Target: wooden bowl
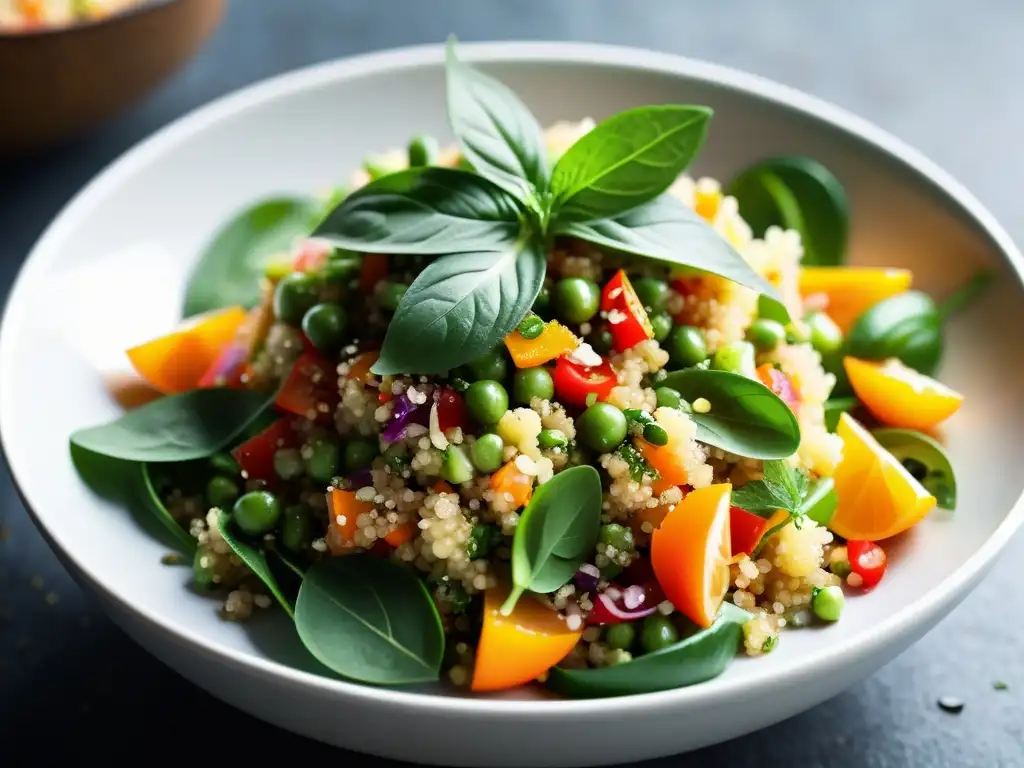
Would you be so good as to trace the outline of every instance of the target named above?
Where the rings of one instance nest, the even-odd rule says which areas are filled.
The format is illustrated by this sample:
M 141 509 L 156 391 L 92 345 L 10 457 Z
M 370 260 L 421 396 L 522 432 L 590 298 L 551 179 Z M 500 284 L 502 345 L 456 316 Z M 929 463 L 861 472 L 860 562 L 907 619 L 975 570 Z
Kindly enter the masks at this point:
M 185 63 L 201 47 L 220 21 L 226 0 L 150 0 L 140 6 L 99 21 L 22 33 L 0 34 L 0 103 L 4 115 L 0 122 L 0 156 L 20 155 L 39 150 L 89 129 L 142 97 Z

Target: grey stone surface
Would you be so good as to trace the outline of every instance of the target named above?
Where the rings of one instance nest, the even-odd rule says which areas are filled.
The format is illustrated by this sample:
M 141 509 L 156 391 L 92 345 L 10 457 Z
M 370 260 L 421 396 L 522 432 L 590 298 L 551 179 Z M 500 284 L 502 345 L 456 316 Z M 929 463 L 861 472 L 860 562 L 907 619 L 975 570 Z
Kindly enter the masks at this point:
M 1024 199 L 1018 187 L 1024 160 L 1019 148 L 1024 122 L 1017 77 L 1024 71 L 1024 6 L 1015 0 L 839 3 L 805 0 L 723 0 L 701 3 L 676 0 L 234 0 L 221 30 L 197 59 L 151 97 L 96 132 L 30 161 L 0 168 L 0 294 L 4 294 L 32 242 L 74 192 L 121 152 L 165 123 L 210 99 L 258 79 L 309 63 L 381 48 L 441 40 L 451 31 L 466 39 L 574 39 L 635 45 L 698 57 L 756 72 L 850 108 L 920 148 L 974 190 L 1018 239 L 1024 232 Z M 348 759 L 334 751 L 264 725 L 221 704 L 170 672 L 121 634 L 73 584 L 30 524 L 5 473 L 0 473 L 0 520 L 9 534 L 0 546 L 0 731 L 7 765 L 28 764 L 27 750 L 71 746 L 78 755 L 152 755 L 164 750 L 191 762 L 217 758 L 242 763 L 278 750 L 295 763 Z M 897 767 L 1024 766 L 1024 669 L 1017 567 L 1024 555 L 1024 541 L 1019 536 L 983 585 L 920 643 L 853 690 L 773 728 L 683 757 L 666 759 L 650 765 Z M 962 698 L 967 705 L 958 717 L 941 711 L 935 701 L 945 695 Z M 992 689 L 998 679 L 1011 685 L 1005 692 Z M 205 722 L 207 739 L 195 732 Z

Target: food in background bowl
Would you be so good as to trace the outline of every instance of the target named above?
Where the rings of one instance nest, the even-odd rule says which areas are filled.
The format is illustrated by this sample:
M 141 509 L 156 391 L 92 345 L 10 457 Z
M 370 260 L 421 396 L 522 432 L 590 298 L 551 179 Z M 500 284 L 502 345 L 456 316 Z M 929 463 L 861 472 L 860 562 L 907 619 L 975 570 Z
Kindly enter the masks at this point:
M 88 21 L 95 21 L 106 18 L 149 1 L 147 0 L 0 0 L 0 32 L 26 32 L 48 27 L 65 26 Z
M 461 63 L 450 46 L 447 67 L 449 117 L 460 145 L 443 151 L 426 136 L 413 139 L 407 150 L 373 158 L 331 199 L 274 198 L 236 216 L 214 239 L 189 282 L 185 322 L 174 333 L 127 351 L 136 370 L 164 396 L 110 423 L 74 433 L 72 447 L 117 461 L 193 560 L 195 584 L 223 595 L 222 615 L 236 620 L 278 602 L 315 658 L 349 680 L 406 685 L 440 678 L 484 692 L 540 681 L 566 696 L 594 697 L 658 691 L 716 677 L 739 651 L 755 656 L 772 652 L 784 627 L 839 620 L 846 594 L 878 587 L 887 566 L 883 542 L 917 524 L 937 505 L 955 507 L 955 477 L 941 445 L 925 433 L 954 414 L 963 398 L 930 378 L 942 349 L 942 322 L 985 283 L 980 278 L 939 306 L 910 287 L 909 272 L 844 268 L 847 207 L 844 190 L 828 170 L 807 157 L 769 157 L 726 185 L 682 175 L 702 143 L 711 114 L 705 107 L 665 105 L 632 109 L 601 122 L 561 123 L 545 132 L 506 87 Z

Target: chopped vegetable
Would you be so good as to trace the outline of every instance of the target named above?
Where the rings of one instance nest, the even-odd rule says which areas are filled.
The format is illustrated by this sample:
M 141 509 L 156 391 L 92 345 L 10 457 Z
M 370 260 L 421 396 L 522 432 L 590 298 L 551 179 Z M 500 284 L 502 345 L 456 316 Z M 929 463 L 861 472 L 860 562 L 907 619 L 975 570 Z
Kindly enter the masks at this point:
M 654 337 L 654 332 L 643 305 L 637 295 L 624 271 L 620 269 L 606 285 L 602 293 L 601 310 L 607 313 L 608 323 L 616 351 L 621 352 L 634 346 L 640 342 Z
M 876 543 L 869 541 L 851 539 L 847 540 L 847 551 L 852 574 L 860 578 L 860 586 L 866 589 L 874 588 L 881 580 L 885 573 L 887 565 L 887 558 L 883 549 Z M 847 581 L 853 586 L 857 586 L 850 576 Z
M 323 423 L 330 423 L 339 398 L 337 379 L 336 366 L 314 353 L 307 353 L 300 356 L 275 399 L 275 406 L 289 413 L 313 419 Z
M 357 520 L 359 515 L 373 510 L 373 503 L 360 501 L 354 491 L 348 491 L 335 488 L 327 493 L 328 500 L 329 516 L 326 542 L 332 555 L 340 555 L 352 551 L 357 530 Z
M 261 480 L 271 486 L 275 485 L 280 479 L 275 469 L 275 453 L 282 448 L 292 448 L 298 443 L 290 418 L 280 418 L 266 429 L 233 450 L 232 454 L 247 479 Z
M 805 301 L 821 295 L 825 300 L 825 311 L 845 334 L 849 332 L 854 323 L 865 310 L 882 300 L 909 290 L 912 280 L 912 274 L 909 270 L 870 267 L 825 266 L 821 267 L 806 267 L 800 270 L 800 292 Z
M 489 484 L 491 489 L 498 493 L 511 495 L 509 500 L 518 508 L 524 506 L 530 501 L 533 491 L 533 485 L 532 478 L 518 469 L 513 458 L 491 476 Z
M 795 411 L 801 404 L 801 396 L 792 378 L 782 371 L 769 364 L 763 364 L 756 369 L 758 379 L 792 409 Z
M 730 508 L 731 551 L 733 556 L 740 554 L 752 555 L 768 525 L 768 520 L 733 504 Z
M 844 365 L 851 384 L 859 399 L 875 417 L 889 426 L 925 430 L 934 428 L 954 414 L 962 404 L 964 396 L 933 379 L 917 372 L 893 358 L 880 364 L 846 356 Z
M 556 396 L 561 402 L 581 408 L 593 404 L 588 402 L 588 398 L 592 395 L 598 400 L 602 401 L 606 399 L 617 384 L 616 374 L 609 363 L 603 361 L 598 365 L 589 367 L 575 363 L 563 357 L 557 360 L 553 377 Z
M 542 332 L 534 338 L 526 338 L 517 330 L 505 337 L 505 345 L 517 368 L 530 368 L 542 365 L 570 353 L 579 346 L 580 340 L 567 328 L 556 321 L 550 321 L 545 324 Z

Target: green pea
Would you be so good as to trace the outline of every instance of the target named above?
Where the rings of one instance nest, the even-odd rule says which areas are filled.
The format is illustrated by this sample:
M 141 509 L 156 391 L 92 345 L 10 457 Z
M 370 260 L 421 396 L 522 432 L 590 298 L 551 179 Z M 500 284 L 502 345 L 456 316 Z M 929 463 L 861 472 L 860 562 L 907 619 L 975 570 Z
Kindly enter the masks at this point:
M 345 333 L 348 323 L 347 313 L 341 306 L 331 303 L 321 303 L 315 305 L 308 310 L 302 318 L 302 330 L 314 347 L 321 352 L 333 352 L 341 347 L 345 339 Z
M 485 426 L 495 425 L 502 417 L 508 409 L 509 402 L 508 395 L 505 389 L 498 381 L 490 380 L 480 380 L 471 384 L 465 395 L 466 404 L 471 414 L 477 421 Z
M 458 485 L 466 482 L 473 478 L 473 465 L 464 447 L 460 445 L 451 444 L 444 450 L 441 471 L 441 476 L 450 483 Z
M 357 275 L 361 269 L 362 259 L 358 254 L 348 251 L 342 251 L 338 250 L 323 266 L 320 271 L 321 276 L 325 283 L 333 284 L 346 283 Z
M 546 368 L 538 366 L 539 367 L 521 369 L 515 374 L 513 386 L 513 394 L 516 401 L 528 406 L 533 398 L 539 398 L 543 400 L 550 400 L 554 395 L 554 388 L 552 376 Z
M 273 458 L 274 471 L 281 479 L 288 480 L 293 479 L 302 475 L 305 469 L 305 464 L 298 450 L 290 448 L 283 448 L 275 451 Z
M 826 314 L 822 312 L 812 312 L 807 315 L 804 320 L 809 330 L 811 346 L 822 355 L 831 355 L 836 353 L 842 348 L 844 340 L 843 332 L 835 322 Z
M 217 472 L 229 476 L 239 476 L 241 472 L 241 468 L 233 456 L 228 453 L 215 453 L 209 457 L 208 462 L 212 469 Z
M 773 320 L 760 318 L 753 321 L 746 333 L 746 338 L 755 346 L 758 351 L 767 352 L 774 350 L 786 339 L 786 330 L 782 324 Z
M 692 367 L 708 358 L 708 348 L 702 331 L 698 328 L 691 326 L 677 326 L 670 335 L 667 341 L 669 356 L 676 367 Z
M 650 374 L 647 378 L 649 385 L 656 388 L 664 382 L 668 377 L 668 372 L 664 369 L 660 369 Z
M 501 348 L 497 348 L 471 361 L 467 366 L 476 380 L 483 380 L 502 381 L 506 379 L 508 366 L 507 361 Z
M 306 272 L 293 272 L 280 280 L 275 290 L 273 305 L 275 316 L 282 322 L 299 328 L 307 311 L 317 303 L 319 283 L 316 277 Z
M 341 462 L 341 450 L 336 443 L 326 440 L 316 440 L 309 447 L 308 454 L 305 458 L 306 472 L 311 479 L 318 482 L 328 483 L 338 474 Z
M 625 440 L 628 426 L 626 417 L 620 409 L 608 403 L 595 403 L 589 407 L 581 414 L 576 423 L 579 439 L 589 448 L 600 453 L 608 453 Z
M 273 530 L 276 526 L 281 515 L 281 508 L 280 503 L 275 495 L 267 491 L 252 491 L 241 496 L 235 503 L 233 509 L 233 519 L 236 525 L 245 533 L 251 536 L 260 536 Z
M 437 140 L 431 136 L 423 134 L 413 137 L 408 146 L 408 161 L 410 167 L 420 167 L 433 165 L 440 151 Z
M 659 387 L 655 390 L 657 405 L 658 407 L 679 408 L 682 400 L 681 394 L 677 390 L 667 387 Z
M 211 589 L 215 583 L 213 579 L 215 572 L 213 566 L 215 558 L 212 554 L 203 548 L 199 548 L 196 552 L 193 561 L 193 581 L 196 586 L 201 589 Z
M 641 634 L 641 645 L 646 653 L 652 653 L 663 649 L 677 642 L 679 638 L 678 632 L 668 617 L 656 613 L 644 619 Z
M 563 431 L 556 429 L 542 429 L 538 437 L 538 442 L 541 448 L 565 448 L 568 444 L 568 439 Z
M 393 312 L 397 309 L 401 301 L 408 290 L 408 284 L 388 282 L 380 297 L 379 302 L 382 308 Z
M 641 303 L 649 313 L 659 313 L 663 311 L 670 292 L 669 286 L 664 280 L 648 277 L 640 277 L 632 282 L 633 289 Z
M 815 591 L 812 598 L 812 609 L 815 615 L 822 620 L 831 622 L 838 621 L 841 616 L 845 600 L 844 593 L 839 586 L 832 585 Z
M 504 540 L 500 529 L 496 525 L 478 524 L 472 528 L 466 549 L 470 560 L 485 558 Z
M 649 318 L 654 334 L 654 339 L 660 343 L 668 338 L 673 328 L 673 320 L 667 313 L 659 313 L 650 316 Z
M 739 341 L 721 347 L 713 355 L 711 365 L 713 369 L 738 373 L 749 378 L 756 378 L 756 363 L 754 346 L 749 342 Z
M 605 643 L 611 648 L 621 650 L 629 650 L 635 641 L 636 633 L 633 623 L 629 622 L 622 622 L 608 626 L 605 632 Z
M 475 468 L 482 473 L 488 473 L 496 471 L 504 462 L 504 442 L 499 435 L 492 433 L 486 433 L 478 438 L 472 445 L 470 449 L 471 460 Z
M 314 518 L 311 510 L 305 504 L 296 504 L 286 508 L 282 519 L 280 535 L 282 546 L 294 552 L 300 552 L 306 550 L 311 544 L 314 537 Z
M 524 339 L 531 340 L 538 338 L 545 329 L 545 323 L 538 315 L 530 313 L 520 323 L 517 329 L 519 333 Z
M 555 284 L 552 299 L 556 312 L 561 319 L 570 324 L 581 324 L 589 321 L 597 314 L 600 302 L 600 292 L 596 283 L 582 278 L 573 277 L 560 280 Z
M 370 467 L 373 461 L 379 454 L 378 442 L 374 439 L 361 437 L 350 440 L 345 446 L 343 464 L 346 473 L 352 473 Z
M 208 481 L 206 489 L 206 498 L 210 506 L 225 509 L 230 507 L 238 497 L 240 490 L 238 484 L 232 479 L 222 476 L 214 476 Z
M 656 446 L 666 446 L 669 440 L 668 434 L 664 428 L 655 423 L 647 423 L 643 429 L 643 436 L 646 441 Z
M 614 523 L 601 525 L 599 540 L 604 544 L 613 547 L 619 551 L 632 551 L 634 548 L 634 538 L 631 529 L 620 524 Z
M 612 350 L 614 340 L 610 331 L 605 328 L 600 328 L 588 337 L 588 342 L 597 354 L 602 355 L 606 355 Z

